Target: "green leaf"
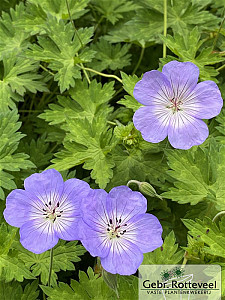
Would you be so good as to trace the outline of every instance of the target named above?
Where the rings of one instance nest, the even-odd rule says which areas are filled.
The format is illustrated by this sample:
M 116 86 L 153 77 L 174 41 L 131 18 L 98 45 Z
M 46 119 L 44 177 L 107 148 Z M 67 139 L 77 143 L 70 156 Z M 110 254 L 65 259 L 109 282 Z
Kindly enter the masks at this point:
M 21 282 L 25 279 L 23 278 L 30 279 L 34 279 L 34 277 L 31 273 L 26 267 L 22 260 L 21 261 L 18 257 L 18 253 L 17 251 L 13 251 L 11 250 L 12 246 L 12 244 L 16 239 L 16 235 L 18 231 L 18 229 L 14 227 L 10 227 L 8 226 L 4 223 L 3 222 L 0 226 L 0 240 L 1 244 L 0 255 L 0 280 L 4 280 L 6 282 L 12 281 L 14 279 Z
M 32 139 L 31 141 L 26 141 L 26 139 L 23 139 L 20 144 L 19 149 L 29 155 L 30 159 L 31 162 L 39 169 L 44 169 L 44 167 L 48 165 L 51 158 L 52 158 L 53 154 L 49 152 L 49 143 L 46 142 L 46 134 L 42 134 L 37 140 Z
M 100 116 L 94 118 L 93 122 L 91 123 L 86 119 L 82 120 L 82 119 L 71 120 L 67 123 L 66 127 L 69 132 L 67 133 L 64 144 L 66 150 L 63 150 L 55 155 L 57 158 L 52 161 L 54 163 L 53 167 L 59 170 L 65 170 L 74 166 L 84 163 L 83 168 L 91 171 L 91 176 L 96 182 L 100 188 L 104 188 L 109 181 L 113 174 L 112 168 L 114 167 L 114 162 L 110 154 L 111 150 L 115 147 L 116 141 L 112 134 L 112 130 L 108 129 L 105 118 L 100 115 Z
M 67 243 L 64 241 L 60 240 L 56 247 L 54 248 L 53 255 L 53 261 L 51 281 L 52 286 L 56 286 L 57 274 L 55 274 L 61 270 L 65 271 L 70 270 L 70 271 L 75 270 L 74 262 L 81 261 L 79 256 L 83 255 L 86 251 L 82 245 L 77 245 L 77 242 L 75 241 Z M 41 280 L 42 284 L 47 284 L 48 280 L 49 273 L 50 255 L 50 251 L 47 251 L 41 254 L 35 254 L 29 251 L 24 248 L 19 244 L 15 247 L 20 251 L 19 257 L 24 263 L 28 270 L 30 269 L 35 277 L 41 275 Z
M 41 81 L 42 76 L 36 73 L 38 67 L 37 63 L 20 57 L 17 57 L 15 52 L 13 52 L 3 56 L 3 61 L 4 71 L 2 80 L 0 80 L 0 104 L 1 110 L 7 110 L 8 106 L 12 108 L 16 108 L 15 107 L 14 101 L 23 101 L 22 95 L 23 97 L 25 93 L 27 91 L 34 93 L 38 91 L 48 91 L 45 83 Z
M 213 64 L 221 62 L 225 60 L 219 53 L 213 52 L 213 47 L 208 47 L 200 48 L 205 41 L 200 39 L 201 35 L 197 27 L 196 27 L 191 31 L 184 30 L 182 34 L 175 33 L 173 37 L 167 34 L 167 37 L 161 36 L 161 38 L 165 43 L 170 50 L 176 55 L 177 55 L 180 61 L 188 61 L 192 62 L 198 66 L 200 71 L 200 76 L 201 80 L 216 80 L 214 77 L 218 75 L 218 71 L 213 67 L 208 65 L 213 65 Z
M 108 68 L 112 70 L 121 69 L 122 69 L 127 66 L 130 65 L 131 55 L 132 54 L 128 54 L 129 48 L 130 50 L 130 45 L 126 44 L 122 46 L 121 44 L 112 45 L 103 38 L 100 38 L 99 42 L 96 42 L 98 43 L 92 45 L 91 49 L 95 51 L 96 53 L 95 57 L 89 65 L 92 68 L 98 71 L 100 71 L 104 70 Z
M 182 259 L 184 254 L 184 250 L 178 250 L 178 244 L 176 244 L 176 240 L 175 235 L 173 231 L 171 231 L 166 237 L 162 246 L 151 252 L 147 253 L 144 254 L 144 259 L 142 264 L 176 264 L 180 263 Z
M 138 2 L 141 8 L 136 11 L 136 13 L 132 19 L 128 18 L 127 22 L 120 23 L 112 29 L 106 37 L 111 42 L 129 42 L 138 43 L 140 46 L 145 47 L 152 44 L 152 42 L 158 42 L 159 38 L 159 35 L 163 33 L 163 1 L 147 0 L 142 0 Z M 220 19 L 206 10 L 204 8 L 201 3 L 197 2 L 193 5 L 191 0 L 175 0 L 167 2 L 167 18 L 168 28 L 171 27 L 175 33 L 183 34 L 184 29 L 192 30 L 194 26 L 198 25 L 200 29 L 209 30 L 213 30 L 218 27 Z
M 186 219 L 187 220 L 183 220 L 184 225 L 189 229 L 189 234 L 193 236 L 194 237 L 198 237 L 199 240 L 205 244 L 203 248 L 204 252 L 211 255 L 220 257 L 225 258 L 225 217 L 222 218 L 218 226 L 209 218 L 205 217 L 205 219 L 203 220 L 196 219 L 195 221 Z
M 38 298 L 39 292 L 38 290 L 37 292 L 38 285 L 38 281 L 34 281 L 30 284 L 27 284 L 23 291 L 21 284 L 17 283 L 19 282 L 6 283 L 2 281 L 0 283 L 0 299 L 3 300 L 16 300 L 20 299 L 21 300 L 35 300 Z
M 114 25 L 119 19 L 123 19 L 123 14 L 127 12 L 134 11 L 139 8 L 139 5 L 134 3 L 133 1 L 121 0 L 112 0 L 114 1 L 108 0 L 92 0 L 94 7 L 100 14 Z
M 128 138 L 124 137 L 125 146 L 117 146 L 113 152 L 113 156 L 115 167 L 113 170 L 113 177 L 107 187 L 108 191 L 113 187 L 120 185 L 126 185 L 129 180 L 148 181 L 157 186 L 161 186 L 161 182 L 165 181 L 165 172 L 168 168 L 166 164 L 162 160 L 162 154 L 157 146 L 148 143 L 143 140 L 139 141 L 139 148 L 138 148 L 135 140 L 138 140 L 138 137 L 132 134 L 134 139 L 129 140 L 133 145 L 129 149 L 127 143 L 127 139 Z M 146 142 L 149 145 L 144 146 Z M 157 167 L 161 164 L 160 168 Z M 129 139 L 131 137 L 128 135 Z M 143 149 L 138 149 L 143 147 Z
M 69 242 L 64 241 L 60 240 L 56 247 L 54 248 L 53 255 L 53 265 L 52 269 L 51 282 L 52 286 L 56 286 L 57 274 L 55 274 L 61 270 L 65 271 L 70 270 L 75 270 L 75 266 L 74 266 L 73 262 L 77 262 L 81 260 L 79 256 L 83 255 L 86 251 L 82 245 L 77 245 L 77 241 Z M 29 251 L 24 248 L 19 244 L 15 247 L 20 251 L 19 258 L 23 261 L 27 268 L 31 270 L 34 276 L 39 276 L 40 274 L 42 284 L 47 284 L 48 280 L 49 273 L 50 257 L 50 251 L 47 251 L 41 254 L 35 254 Z
M 65 20 L 69 20 L 69 15 L 67 7 L 66 1 L 58 0 L 29 0 L 29 3 L 35 4 L 36 6 L 40 6 L 46 14 L 50 14 L 55 17 L 59 20 L 61 19 Z M 86 13 L 88 10 L 86 9 L 88 4 L 91 0 L 67 0 L 68 2 L 69 9 L 71 16 L 72 19 L 77 19 Z
M 45 110 L 45 112 L 38 117 L 44 119 L 52 125 L 60 124 L 60 126 L 68 121 L 68 119 L 83 119 L 87 118 L 91 123 L 96 115 L 104 111 L 106 115 L 113 110 L 109 107 L 108 103 L 111 99 L 114 93 L 114 89 L 113 88 L 114 82 L 111 82 L 103 86 L 94 79 L 89 85 L 84 81 L 77 81 L 75 88 L 69 90 L 71 98 L 68 98 L 61 96 L 58 97 L 58 104 L 50 104 L 49 106 L 50 110 Z
M 206 148 L 198 148 L 194 150 L 189 150 L 185 151 L 181 150 L 170 150 L 166 151 L 169 166 L 172 169 L 166 173 L 173 179 L 169 180 L 173 183 L 174 187 L 169 188 L 169 191 L 162 194 L 161 196 L 172 200 L 182 204 L 187 203 L 194 205 L 202 201 L 212 201 L 217 209 L 221 210 L 225 209 L 225 195 L 223 179 L 225 174 L 225 146 L 215 143 L 215 141 L 211 139 L 209 146 Z
M 0 113 L 0 199 L 4 199 L 4 195 L 3 188 L 8 190 L 17 188 L 13 180 L 14 176 L 10 172 L 20 171 L 22 169 L 26 169 L 36 167 L 33 163 L 28 160 L 29 156 L 24 153 L 14 153 L 17 149 L 19 141 L 24 135 L 16 131 L 20 128 L 21 124 L 20 122 L 17 122 L 19 117 L 15 111 L 11 111 L 6 113 Z
M 80 67 L 75 65 L 80 62 L 90 62 L 96 52 L 87 48 L 86 48 L 78 55 L 78 52 L 84 46 L 89 43 L 93 34 L 93 28 L 79 28 L 75 34 L 73 26 L 69 23 L 65 25 L 63 21 L 49 16 L 46 25 L 46 30 L 47 36 L 39 36 L 38 41 L 39 45 L 33 43 L 30 47 L 31 50 L 27 52 L 27 56 L 36 60 L 40 60 L 49 63 L 48 67 L 55 72 L 54 79 L 59 82 L 60 91 L 63 92 L 70 87 L 75 87 L 75 78 L 81 78 Z M 75 57 L 77 54 L 79 61 Z
M 15 7 L 15 9 L 10 8 L 10 14 L 3 12 L 0 21 L 0 58 L 2 59 L 3 56 L 13 52 L 18 55 L 20 55 L 22 51 L 23 51 L 28 48 L 30 44 L 29 39 L 29 34 L 25 31 L 17 27 L 17 22 L 24 16 L 25 12 L 25 8 L 24 4 L 20 2 L 20 4 Z
M 49 300 L 56 300 L 67 299 L 76 300 L 93 299 L 100 300 L 113 299 L 114 293 L 104 282 L 102 277 L 99 277 L 99 275 L 95 275 L 92 269 L 89 267 L 86 273 L 82 271 L 79 272 L 79 278 L 80 282 L 74 281 L 76 280 L 71 280 L 71 286 L 64 283 L 60 282 L 58 286 L 53 289 L 45 286 L 41 286 L 42 289 L 47 296 L 49 296 Z
M 168 1 L 167 7 L 168 21 L 168 27 L 172 28 L 174 32 L 182 34 L 183 29 L 193 29 L 194 26 L 198 25 L 199 28 L 206 30 L 211 30 L 217 27 L 219 22 L 219 18 L 218 18 L 205 9 L 204 5 L 202 5 L 201 1 L 181 0 L 174 0 L 172 1 Z M 157 2 L 153 0 L 141 0 L 142 3 L 147 7 L 155 10 L 163 14 L 163 1 Z
M 142 106 L 133 96 L 133 91 L 136 84 L 140 79 L 135 75 L 127 75 L 126 73 L 122 72 L 121 71 L 121 75 L 123 83 L 123 87 L 125 91 L 130 95 L 128 97 L 127 94 L 124 98 L 124 99 L 119 100 L 118 103 L 125 106 L 126 107 L 135 111 L 140 107 Z
M 57 159 L 53 159 L 54 167 L 60 171 L 66 170 L 80 164 L 84 163 L 83 168 L 88 170 L 92 170 L 91 176 L 100 187 L 104 188 L 113 174 L 112 169 L 114 165 L 110 152 L 114 148 L 116 141 L 112 134 L 112 132 L 107 123 L 108 116 L 112 109 L 107 105 L 114 92 L 113 87 L 113 82 L 106 84 L 102 87 L 100 83 L 97 83 L 94 79 L 89 86 L 84 82 L 78 81 L 75 89 L 70 90 L 71 97 L 75 100 L 67 98 L 59 98 L 59 102 L 62 106 L 50 104 L 51 111 L 47 111 L 40 116 L 53 124 L 60 124 L 61 128 L 66 131 L 66 136 L 64 140 L 64 145 L 65 149 L 56 154 Z

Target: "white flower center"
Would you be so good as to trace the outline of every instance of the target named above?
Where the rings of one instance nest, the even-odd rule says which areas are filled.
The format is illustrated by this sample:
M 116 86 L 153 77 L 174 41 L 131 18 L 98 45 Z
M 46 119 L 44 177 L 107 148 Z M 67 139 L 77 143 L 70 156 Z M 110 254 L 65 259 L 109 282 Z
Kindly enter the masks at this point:
M 181 107 L 180 106 L 184 103 L 178 98 L 174 97 L 174 98 L 168 100 L 172 103 L 166 107 L 169 108 L 173 110 L 173 114 L 174 113 L 181 110 Z
M 48 202 L 50 203 L 45 203 L 46 208 L 43 208 L 44 213 L 42 214 L 44 215 L 46 219 L 48 219 L 52 222 L 54 223 L 57 218 L 62 216 L 60 214 L 64 212 L 59 208 L 60 204 L 58 201 L 56 205 L 52 205 L 51 201 Z
M 107 224 L 108 228 L 107 226 L 107 232 L 110 239 L 111 240 L 115 238 L 119 238 L 125 234 L 126 233 L 126 229 L 125 231 L 124 228 L 125 226 L 126 228 L 127 224 L 122 225 L 121 223 L 121 219 L 118 220 L 116 217 L 116 221 L 114 224 L 112 219 L 109 220 L 109 224 Z

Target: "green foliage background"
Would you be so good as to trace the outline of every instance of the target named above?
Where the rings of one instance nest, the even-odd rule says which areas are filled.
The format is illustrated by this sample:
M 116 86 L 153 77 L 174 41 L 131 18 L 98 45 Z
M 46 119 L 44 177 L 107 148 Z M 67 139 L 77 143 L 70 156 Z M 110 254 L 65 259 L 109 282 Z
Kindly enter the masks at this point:
M 225 298 L 225 218 L 221 215 L 214 221 L 214 216 L 225 209 L 225 113 L 224 108 L 218 118 L 206 121 L 210 130 L 209 138 L 200 146 L 185 151 L 173 149 L 166 140 L 158 144 L 147 143 L 133 126 L 132 119 L 133 113 L 141 106 L 133 97 L 134 86 L 144 72 L 160 68 L 170 60 L 191 61 L 200 68 L 200 80 L 214 80 L 225 97 L 225 47 L 224 0 L 168 0 L 168 35 L 163 37 L 163 0 L 13 0 L 1 0 L 0 5 L 0 200 L 0 300 L 26 300 L 44 299 L 43 292 L 51 299 L 94 299 L 98 300 L 117 299 L 116 294 L 105 282 L 98 272 L 96 261 L 85 250 L 79 242 L 59 242 L 54 251 L 52 279 L 51 286 L 46 287 L 50 257 L 49 251 L 38 256 L 24 249 L 19 242 L 18 230 L 5 223 L 2 213 L 5 206 L 5 198 L 12 189 L 23 188 L 23 179 L 35 172 L 40 172 L 48 168 L 54 168 L 61 172 L 65 180 L 74 177 L 85 180 L 94 188 L 110 189 L 115 186 L 126 185 L 129 180 L 145 181 L 151 184 L 156 192 L 155 196 L 146 195 L 148 202 L 148 212 L 157 216 L 162 224 L 164 243 L 162 247 L 145 255 L 143 264 L 177 264 L 183 261 L 194 264 L 220 264 L 222 268 L 223 284 L 223 294 Z M 136 276 L 117 276 L 118 292 L 122 300 L 138 299 L 138 280 Z M 167 56 L 162 59 L 162 42 L 167 45 Z

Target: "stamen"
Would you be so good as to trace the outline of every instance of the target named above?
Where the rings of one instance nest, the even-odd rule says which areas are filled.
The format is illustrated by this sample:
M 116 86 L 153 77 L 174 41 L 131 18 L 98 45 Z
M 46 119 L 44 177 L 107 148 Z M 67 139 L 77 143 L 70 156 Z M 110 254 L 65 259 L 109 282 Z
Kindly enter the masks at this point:
M 112 224 L 112 219 L 108 220 L 110 221 L 110 224 Z
M 57 204 L 57 207 L 59 207 L 59 201 Z
M 46 209 L 43 208 L 43 211 L 46 212 Z
M 51 206 L 51 201 L 49 201 L 49 205 Z
M 57 217 L 61 217 L 61 215 L 57 215 Z
M 63 213 L 63 210 L 61 210 L 60 213 Z

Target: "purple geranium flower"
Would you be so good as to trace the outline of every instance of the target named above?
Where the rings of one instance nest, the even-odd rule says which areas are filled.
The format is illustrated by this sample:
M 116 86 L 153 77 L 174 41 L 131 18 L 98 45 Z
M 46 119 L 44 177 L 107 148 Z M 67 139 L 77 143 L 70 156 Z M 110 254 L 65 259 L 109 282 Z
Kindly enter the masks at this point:
M 25 179 L 24 184 L 25 190 L 17 189 L 11 192 L 6 199 L 6 208 L 4 212 L 5 219 L 11 226 L 20 227 L 20 241 L 23 246 L 30 251 L 39 254 L 55 246 L 59 239 L 68 240 L 75 240 L 79 239 L 78 228 L 77 226 L 80 219 L 80 207 L 81 199 L 89 193 L 90 189 L 89 184 L 77 179 L 70 179 L 64 182 L 60 173 L 52 168 L 41 173 L 34 174 Z
M 83 203 L 83 224 L 81 227 L 83 230 L 83 235 L 81 241 L 85 248 L 89 251 L 92 256 L 100 256 L 102 267 L 107 271 L 113 274 L 129 275 L 135 273 L 143 259 L 143 253 L 149 252 L 161 246 L 163 242 L 161 237 L 162 231 L 162 227 L 157 218 L 150 214 L 146 213 L 147 205 L 147 200 L 141 193 L 133 191 L 126 186 L 120 186 L 114 188 L 108 193 L 103 190 L 92 190 Z
M 208 126 L 200 119 L 209 119 L 219 114 L 223 105 L 221 94 L 215 82 L 211 81 L 205 81 L 197 84 L 199 75 L 199 70 L 197 66 L 190 62 L 185 62 L 171 61 L 164 66 L 161 72 L 155 70 L 145 73 L 142 79 L 135 86 L 133 94 L 137 101 L 146 106 L 138 109 L 135 113 L 133 118 L 134 126 L 141 132 L 144 139 L 149 142 L 157 143 L 165 139 L 167 135 L 170 143 L 174 148 L 183 149 L 188 149 L 195 145 L 203 143 L 208 136 Z

